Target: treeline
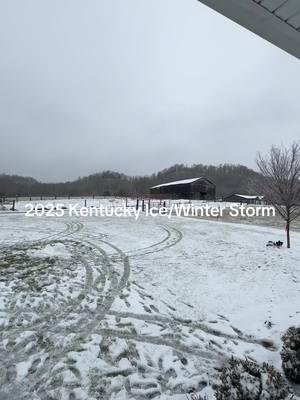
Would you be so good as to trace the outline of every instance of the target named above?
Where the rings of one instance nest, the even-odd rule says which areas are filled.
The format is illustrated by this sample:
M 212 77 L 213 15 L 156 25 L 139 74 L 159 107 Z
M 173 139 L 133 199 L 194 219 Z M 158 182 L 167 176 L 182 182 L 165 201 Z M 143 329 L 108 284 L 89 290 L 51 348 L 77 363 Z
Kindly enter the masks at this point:
M 225 164 L 217 166 L 208 166 L 200 164 L 189 166 L 181 164 L 177 164 L 150 176 L 128 176 L 124 174 L 111 171 L 106 171 L 79 178 L 75 180 L 61 183 L 42 183 L 30 177 L 25 177 L 4 174 L 0 175 L 0 196 L 75 196 L 91 195 L 100 196 L 140 196 L 149 194 L 150 187 L 159 184 L 170 181 L 203 176 L 206 177 L 215 183 L 217 188 L 217 196 L 223 196 L 232 192 L 241 193 L 249 193 L 252 182 L 260 179 L 260 175 L 256 172 L 242 165 L 237 165 Z

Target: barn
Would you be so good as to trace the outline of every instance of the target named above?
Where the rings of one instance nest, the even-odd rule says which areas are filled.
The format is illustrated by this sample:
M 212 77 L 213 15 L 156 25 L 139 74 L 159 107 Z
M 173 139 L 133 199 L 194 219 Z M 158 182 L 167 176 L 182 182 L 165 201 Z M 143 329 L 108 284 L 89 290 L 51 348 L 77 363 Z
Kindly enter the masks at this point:
M 265 199 L 264 201 L 264 196 L 256 195 L 251 195 L 235 194 L 233 193 L 223 198 L 223 201 L 228 202 L 240 203 L 251 204 L 261 205 L 266 204 Z
M 183 199 L 215 200 L 216 192 L 216 186 L 209 179 L 202 177 L 197 177 L 199 178 L 194 178 L 176 181 L 160 184 L 151 188 L 150 189 L 150 193 L 155 197 L 160 198 Z

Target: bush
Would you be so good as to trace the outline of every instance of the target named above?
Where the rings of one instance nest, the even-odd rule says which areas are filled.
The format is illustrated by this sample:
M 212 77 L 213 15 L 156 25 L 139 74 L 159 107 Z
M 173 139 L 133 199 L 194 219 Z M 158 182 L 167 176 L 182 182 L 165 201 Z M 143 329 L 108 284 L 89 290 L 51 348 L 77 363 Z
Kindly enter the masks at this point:
M 292 381 L 296 383 L 300 383 L 300 328 L 290 327 L 282 337 L 283 347 L 281 351 L 282 365 L 284 371 L 287 378 Z
M 225 366 L 222 371 L 221 378 L 221 384 L 217 387 L 216 394 L 216 400 L 286 400 L 291 398 L 290 395 L 289 389 L 283 376 L 271 366 L 264 364 L 261 366 L 248 360 L 239 360 L 232 358 Z

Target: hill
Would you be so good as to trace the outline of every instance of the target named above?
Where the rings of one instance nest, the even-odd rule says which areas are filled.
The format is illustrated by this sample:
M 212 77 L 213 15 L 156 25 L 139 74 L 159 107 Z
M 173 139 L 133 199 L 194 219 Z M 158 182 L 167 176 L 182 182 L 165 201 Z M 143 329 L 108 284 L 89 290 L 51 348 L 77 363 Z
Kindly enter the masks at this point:
M 261 175 L 245 166 L 226 164 L 215 166 L 199 164 L 188 166 L 181 164 L 177 164 L 149 176 L 137 176 L 133 177 L 120 173 L 112 171 L 105 171 L 76 179 L 77 180 L 58 183 L 42 183 L 31 177 L 25 177 L 14 175 L 0 174 L 0 196 L 37 196 L 42 195 L 47 196 L 54 195 L 58 196 L 105 195 L 125 196 L 130 195 L 135 196 L 148 194 L 151 186 L 170 181 L 201 176 L 207 177 L 215 183 L 217 188 L 217 196 L 223 196 L 232 192 L 248 193 L 252 181 L 259 180 Z

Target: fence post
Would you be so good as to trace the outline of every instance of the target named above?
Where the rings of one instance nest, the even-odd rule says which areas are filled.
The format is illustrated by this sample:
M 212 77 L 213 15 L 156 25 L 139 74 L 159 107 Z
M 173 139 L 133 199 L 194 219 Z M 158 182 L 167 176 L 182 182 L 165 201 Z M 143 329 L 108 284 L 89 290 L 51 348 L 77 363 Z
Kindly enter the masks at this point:
M 125 205 L 127 209 L 128 206 L 128 200 L 126 196 Z
M 15 211 L 15 200 L 13 200 L 12 211 Z
M 87 200 L 85 198 L 84 205 L 86 209 L 87 206 Z
M 142 199 L 142 212 L 146 211 L 145 210 L 145 201 L 146 200 Z
M 139 199 L 137 199 L 136 206 L 136 210 L 140 209 L 139 208 Z

